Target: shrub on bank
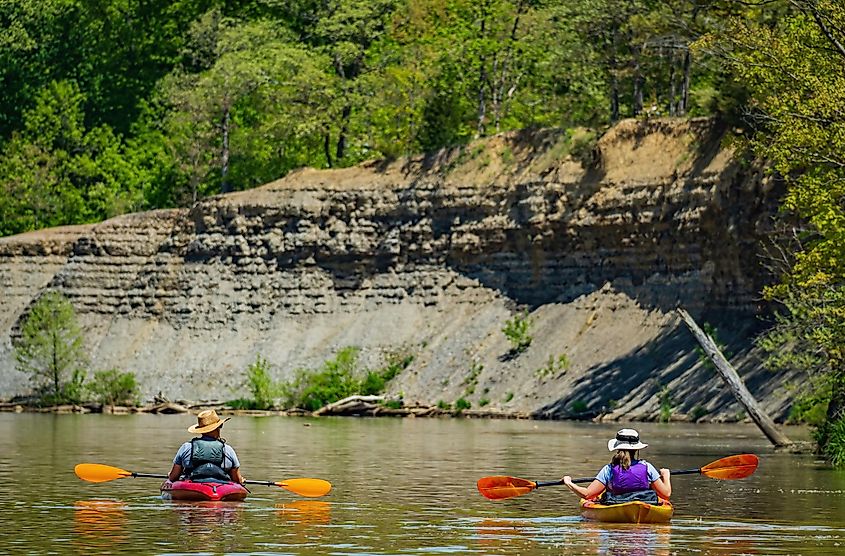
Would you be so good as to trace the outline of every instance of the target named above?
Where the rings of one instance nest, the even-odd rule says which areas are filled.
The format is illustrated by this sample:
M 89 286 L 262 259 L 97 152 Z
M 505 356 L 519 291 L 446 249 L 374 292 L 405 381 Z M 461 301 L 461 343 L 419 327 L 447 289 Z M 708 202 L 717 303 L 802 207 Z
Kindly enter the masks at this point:
M 293 379 L 281 385 L 280 391 L 286 407 L 296 407 L 312 411 L 349 396 L 356 395 L 377 395 L 384 392 L 388 383 L 413 361 L 413 355 L 401 352 L 389 354 L 385 366 L 375 370 L 360 369 L 358 358 L 360 352 L 359 348 L 349 346 L 339 350 L 333 359 L 326 360 L 320 369 L 298 369 Z
M 130 372 L 121 372 L 116 369 L 95 372 L 92 382 L 87 385 L 87 389 L 92 395 L 94 400 L 104 405 L 123 405 L 132 406 L 138 404 L 139 388 L 135 375 Z

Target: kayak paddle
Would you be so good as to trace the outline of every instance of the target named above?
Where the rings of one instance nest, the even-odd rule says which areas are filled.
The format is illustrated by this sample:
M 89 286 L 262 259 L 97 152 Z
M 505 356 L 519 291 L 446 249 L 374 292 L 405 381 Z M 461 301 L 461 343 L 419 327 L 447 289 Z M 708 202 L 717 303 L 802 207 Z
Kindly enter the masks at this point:
M 751 454 L 742 454 L 725 457 L 710 463 L 701 468 L 684 470 L 672 470 L 670 475 L 701 474 L 714 479 L 727 480 L 741 479 L 750 476 L 756 469 L 758 465 L 758 456 Z M 504 476 L 491 476 L 478 479 L 477 488 L 482 495 L 491 500 L 500 500 L 524 495 L 540 487 L 564 484 L 562 480 L 547 482 L 536 482 L 520 478 Z M 593 481 L 595 477 L 573 479 L 573 483 L 588 483 Z
M 89 482 L 100 483 L 128 477 L 158 478 L 167 479 L 168 475 L 158 474 L 153 474 L 133 472 L 102 464 L 83 463 L 75 466 L 74 471 L 79 478 Z M 268 486 L 278 486 L 301 496 L 310 497 L 319 497 L 328 493 L 332 487 L 329 482 L 321 479 L 305 478 L 296 478 L 283 481 L 268 481 L 246 480 L 246 484 L 258 484 Z

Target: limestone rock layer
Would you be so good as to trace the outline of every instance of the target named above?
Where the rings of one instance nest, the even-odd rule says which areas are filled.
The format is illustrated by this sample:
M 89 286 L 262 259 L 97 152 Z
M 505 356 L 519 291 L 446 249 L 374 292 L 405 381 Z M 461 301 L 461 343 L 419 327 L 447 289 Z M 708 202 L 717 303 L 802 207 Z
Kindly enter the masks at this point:
M 559 131 L 516 132 L 428 156 L 336 170 L 301 170 L 257 189 L 206 199 L 193 207 L 125 215 L 99 224 L 43 230 L 0 240 L 0 396 L 7 398 L 30 391 L 29 378 L 16 370 L 12 344 L 29 307 L 45 290 L 58 289 L 73 302 L 85 330 L 93 369 L 117 368 L 135 372 L 146 397 L 230 399 L 246 395 L 245 368 L 260 354 L 271 362 L 275 379 L 289 379 L 297 368 L 318 366 L 344 346 L 360 346 L 363 366 L 376 367 L 395 351 L 415 354 L 414 362 L 389 387 L 409 401 L 452 403 L 462 396 L 476 407 L 533 413 L 537 416 L 652 419 L 670 412 L 674 418 L 734 419 L 743 417 L 716 375 L 703 366 L 691 338 L 672 311 L 679 305 L 717 328 L 752 390 L 777 418 L 788 409 L 781 386 L 790 378 L 763 371 L 750 340 L 760 327 L 759 289 L 769 279 L 760 261 L 779 191 L 756 165 L 741 164 L 721 142 L 723 131 L 712 121 L 622 121 L 576 159 L 571 138 Z M 532 344 L 516 356 L 501 329 L 508 318 L 525 311 L 530 315 Z

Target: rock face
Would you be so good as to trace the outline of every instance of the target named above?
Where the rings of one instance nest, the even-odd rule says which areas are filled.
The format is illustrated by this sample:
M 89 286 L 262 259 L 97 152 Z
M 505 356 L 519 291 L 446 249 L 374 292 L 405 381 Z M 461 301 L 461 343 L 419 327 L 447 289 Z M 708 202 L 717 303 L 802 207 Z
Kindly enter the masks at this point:
M 315 367 L 346 345 L 360 346 L 364 363 L 375 366 L 396 349 L 416 354 L 413 364 L 390 384 L 392 392 L 421 403 L 452 402 L 463 396 L 474 405 L 551 417 L 655 418 L 661 413 L 719 419 L 736 418 L 739 410 L 714 374 L 702 366 L 691 338 L 672 310 L 680 304 L 701 320 L 715 324 L 753 392 L 777 418 L 788 408 L 781 386 L 790 378 L 762 371 L 749 339 L 759 328 L 759 290 L 767 277 L 759 263 L 760 246 L 777 203 L 777 188 L 757 169 L 740 165 L 720 143 L 722 132 L 711 120 L 676 121 L 625 121 L 606 133 L 580 163 L 567 153 L 573 143 L 559 131 L 507 134 L 458 150 L 340 170 L 303 170 L 257 189 L 206 199 L 188 210 L 164 210 L 123 216 L 95 225 L 45 230 L 0 240 L 0 396 L 7 398 L 29 390 L 28 378 L 15 370 L 12 343 L 29 306 L 47 289 L 60 290 L 72 301 L 84 326 L 94 369 L 118 368 L 135 372 L 147 398 L 159 392 L 171 398 L 233 398 L 245 395 L 245 368 L 259 354 L 272 362 L 275 379 L 289 378 L 297 367 Z M 530 312 L 532 344 L 515 358 L 501 327 L 522 310 Z

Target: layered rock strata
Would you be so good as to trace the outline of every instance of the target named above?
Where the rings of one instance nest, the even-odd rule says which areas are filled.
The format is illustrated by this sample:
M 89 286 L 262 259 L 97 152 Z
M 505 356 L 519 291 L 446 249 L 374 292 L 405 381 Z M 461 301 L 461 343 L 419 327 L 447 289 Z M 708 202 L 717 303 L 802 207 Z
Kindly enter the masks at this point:
M 303 170 L 257 189 L 206 199 L 190 209 L 155 211 L 123 216 L 95 225 L 41 231 L 0 240 L 0 396 L 7 398 L 29 390 L 28 378 L 15 370 L 12 343 L 27 309 L 45 290 L 58 289 L 72 301 L 86 330 L 93 369 L 118 368 L 135 372 L 147 398 L 160 392 L 171 398 L 233 398 L 245 395 L 245 368 L 259 353 L 273 364 L 274 378 L 287 379 L 298 367 L 315 367 L 346 345 L 360 346 L 364 365 L 375 366 L 396 349 L 414 353 L 415 361 L 389 387 L 410 401 L 431 404 L 466 398 L 472 405 L 549 417 L 654 418 L 661 414 L 731 420 L 741 415 L 715 375 L 701 365 L 692 340 L 672 311 L 680 304 L 697 317 L 717 325 L 755 393 L 776 416 L 783 416 L 789 402 L 777 388 L 790 378 L 764 373 L 748 339 L 758 330 L 759 290 L 767 278 L 759 258 L 777 200 L 777 189 L 756 167 L 739 164 L 721 142 L 722 130 L 710 120 L 624 122 L 610 130 L 579 161 L 567 153 L 573 143 L 564 133 L 549 131 L 505 135 L 436 155 L 336 170 Z M 523 311 L 530 312 L 532 344 L 516 357 L 501 330 L 506 320 Z

